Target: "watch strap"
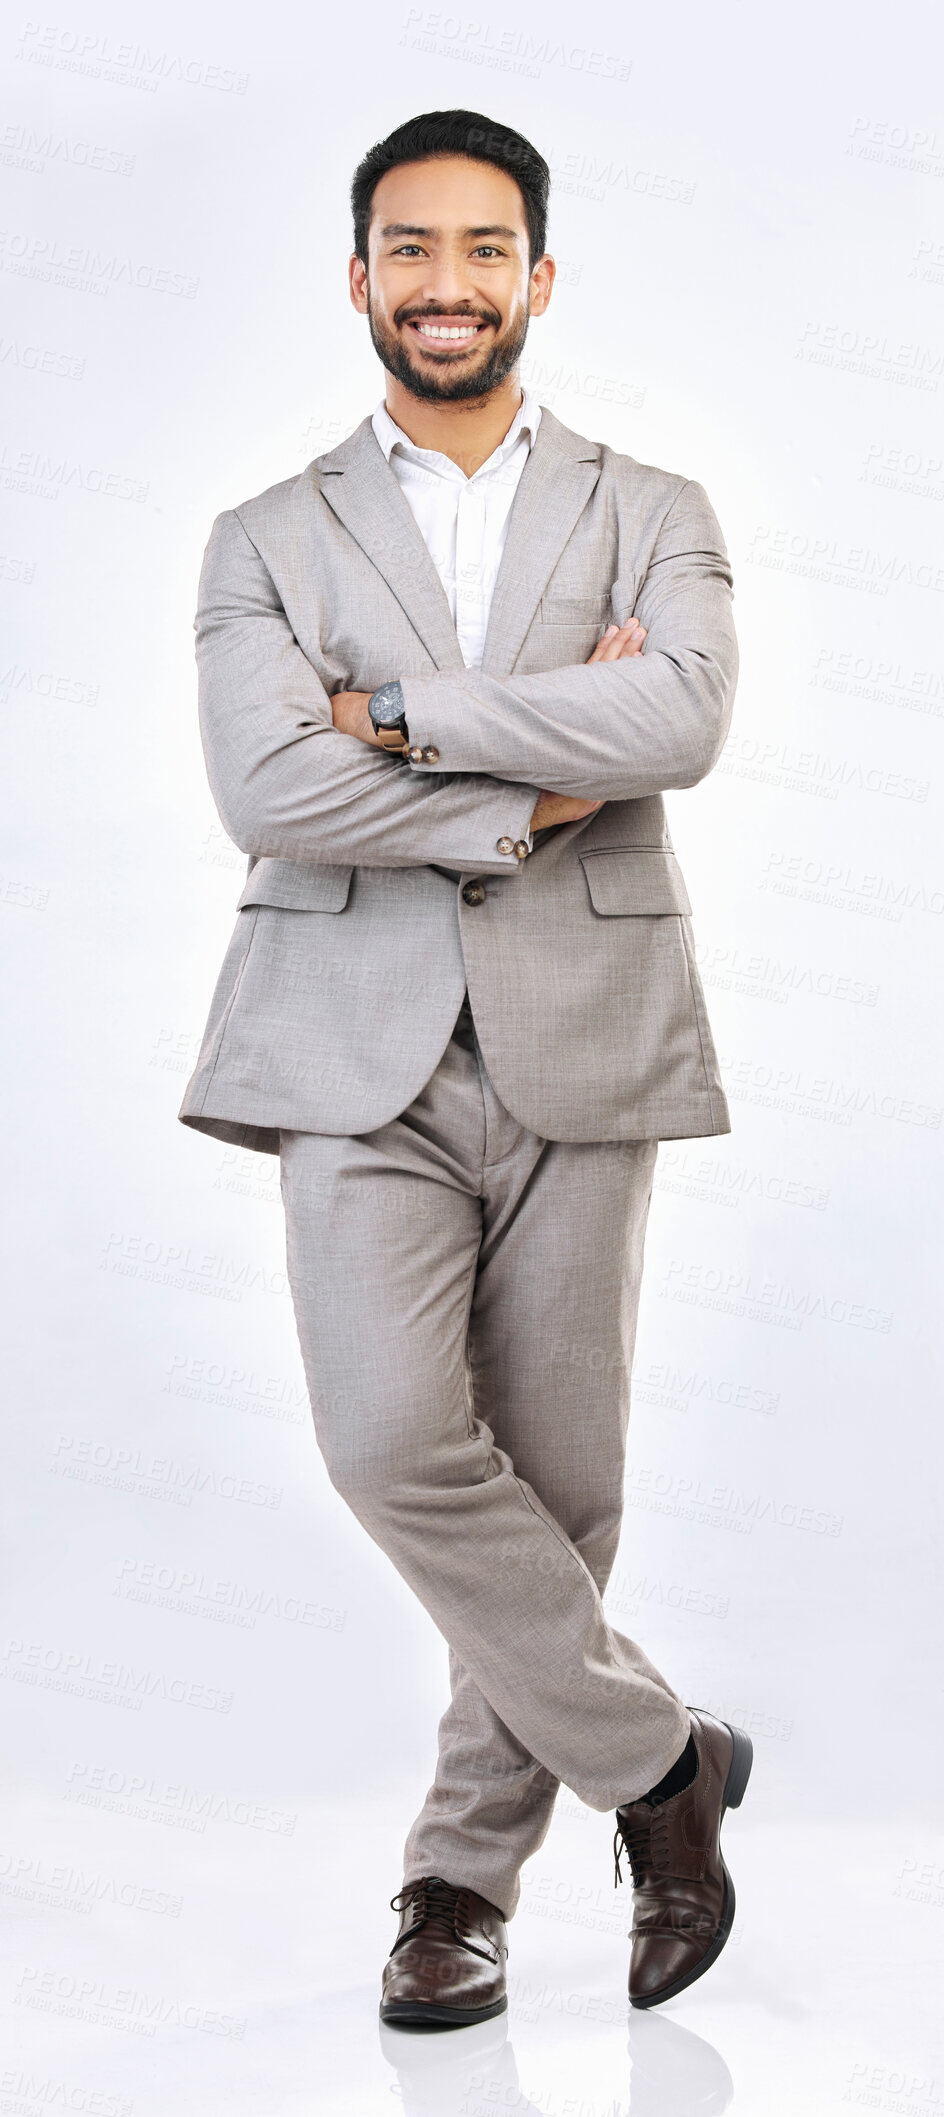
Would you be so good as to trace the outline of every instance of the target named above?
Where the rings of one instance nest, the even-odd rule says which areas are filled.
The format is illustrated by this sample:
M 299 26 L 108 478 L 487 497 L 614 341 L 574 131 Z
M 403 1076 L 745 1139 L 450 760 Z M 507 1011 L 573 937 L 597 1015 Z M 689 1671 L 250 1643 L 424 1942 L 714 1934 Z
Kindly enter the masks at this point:
M 375 730 L 380 746 L 389 751 L 402 752 L 410 746 L 405 716 L 401 715 L 399 721 L 393 724 L 375 724 Z

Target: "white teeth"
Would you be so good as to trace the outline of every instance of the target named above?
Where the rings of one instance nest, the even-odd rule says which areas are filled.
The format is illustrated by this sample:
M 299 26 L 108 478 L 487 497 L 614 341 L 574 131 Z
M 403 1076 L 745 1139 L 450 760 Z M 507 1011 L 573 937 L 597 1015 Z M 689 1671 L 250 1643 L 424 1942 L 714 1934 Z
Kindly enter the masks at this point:
M 421 335 L 442 339 L 456 339 L 467 338 L 475 335 L 480 327 L 476 325 L 464 327 L 443 327 L 421 323 L 416 326 Z

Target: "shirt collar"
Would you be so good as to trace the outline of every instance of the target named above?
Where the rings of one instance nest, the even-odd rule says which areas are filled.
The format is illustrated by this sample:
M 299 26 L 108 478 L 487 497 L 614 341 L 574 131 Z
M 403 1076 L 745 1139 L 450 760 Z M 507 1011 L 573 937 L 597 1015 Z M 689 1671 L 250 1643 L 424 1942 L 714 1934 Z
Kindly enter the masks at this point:
M 382 399 L 373 413 L 371 422 L 374 433 L 389 464 L 392 449 L 396 446 L 404 457 L 434 469 L 441 464 L 454 474 L 458 472 L 458 465 L 439 451 L 423 448 L 414 443 L 395 423 Z M 541 407 L 533 393 L 525 389 L 522 402 L 504 438 L 482 468 L 495 468 L 504 463 L 517 446 L 523 433 L 527 436 L 528 450 L 533 446 L 541 416 Z

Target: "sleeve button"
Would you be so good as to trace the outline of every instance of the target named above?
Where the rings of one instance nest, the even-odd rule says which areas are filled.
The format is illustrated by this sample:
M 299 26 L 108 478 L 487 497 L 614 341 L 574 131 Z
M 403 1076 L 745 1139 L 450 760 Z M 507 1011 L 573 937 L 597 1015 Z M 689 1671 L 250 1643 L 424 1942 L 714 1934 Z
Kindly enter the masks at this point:
M 506 835 L 499 838 L 496 848 L 501 854 L 511 854 L 515 849 L 515 842 L 508 836 Z
M 513 849 L 519 860 L 528 856 L 530 849 L 526 841 L 522 839 L 514 843 Z
M 428 745 L 422 749 L 422 761 L 429 763 L 436 763 L 439 759 L 439 749 L 432 745 Z
M 409 760 L 414 763 L 418 763 L 423 761 L 424 753 L 422 749 L 419 745 L 410 745 L 408 752 Z

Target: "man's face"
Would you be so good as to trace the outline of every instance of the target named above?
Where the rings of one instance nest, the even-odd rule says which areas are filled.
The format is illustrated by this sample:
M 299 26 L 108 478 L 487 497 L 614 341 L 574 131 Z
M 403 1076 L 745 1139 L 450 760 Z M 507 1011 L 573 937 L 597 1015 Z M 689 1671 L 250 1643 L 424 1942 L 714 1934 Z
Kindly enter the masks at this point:
M 353 305 L 368 316 L 372 343 L 385 368 L 416 398 L 443 402 L 483 397 L 508 377 L 520 359 L 531 316 L 546 309 L 554 276 L 553 260 L 545 258 L 529 273 L 527 229 L 522 196 L 513 178 L 492 165 L 457 155 L 401 165 L 380 179 L 373 194 L 366 273 L 359 259 L 350 260 Z

